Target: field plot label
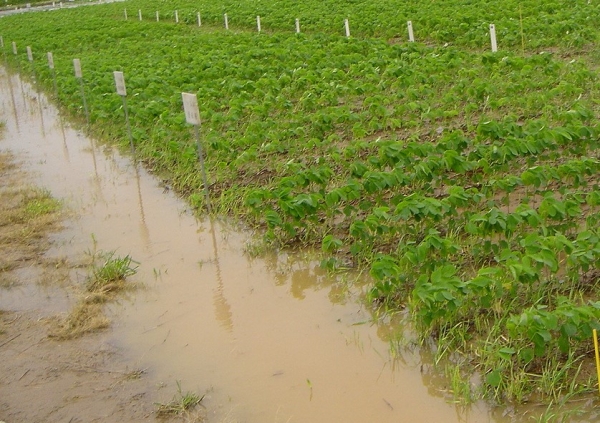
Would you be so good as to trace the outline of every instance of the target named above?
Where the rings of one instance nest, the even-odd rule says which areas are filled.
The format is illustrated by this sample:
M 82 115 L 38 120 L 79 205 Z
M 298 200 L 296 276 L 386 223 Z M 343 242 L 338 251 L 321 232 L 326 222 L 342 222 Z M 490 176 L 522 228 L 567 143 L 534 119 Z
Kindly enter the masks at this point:
M 295 27 L 296 33 L 300 33 L 300 21 L 297 17 L 295 20 Z
M 143 20 L 142 16 L 142 12 L 141 9 L 138 9 L 138 13 L 139 21 L 142 21 Z
M 28 46 L 26 47 L 27 55 L 29 62 L 33 62 L 33 56 L 32 51 L 30 46 Z
M 409 38 L 410 43 L 415 41 L 414 37 L 412 21 L 407 21 L 407 26 Z
M 12 50 L 14 55 L 16 56 L 18 54 L 16 42 L 13 41 L 12 44 Z
M 187 93 L 182 93 L 182 97 L 183 101 L 185 115 L 187 123 L 194 125 L 201 125 L 198 105 L 197 101 L 197 97 L 195 94 Z
M 201 16 L 200 12 L 197 12 L 197 21 L 198 27 L 201 27 Z
M 53 53 L 51 52 L 47 52 L 47 57 L 48 65 L 49 69 L 54 70 L 55 66 L 54 64 Z
M 491 46 L 492 52 L 497 52 L 497 43 L 495 26 L 494 24 L 490 24 L 489 28 L 490 30 L 490 34 Z
M 178 23 L 179 23 L 179 19 L 178 10 L 175 10 L 175 22 Z
M 261 20 L 260 16 L 258 16 L 256 17 L 257 27 L 257 32 L 261 32 Z
M 228 15 L 226 14 L 224 14 L 224 25 L 226 30 L 229 30 Z
M 350 37 L 350 33 L 349 20 L 347 19 L 345 19 L 344 22 L 345 33 L 346 37 Z
M 125 20 L 128 20 L 127 9 L 124 9 L 124 16 Z M 61 4 L 62 6 L 62 3 Z
M 123 72 L 119 71 L 114 71 L 114 77 L 117 93 L 117 94 L 121 96 L 127 96 L 125 83 L 124 76 Z
M 76 59 L 78 58 L 74 59 L 73 58 L 74 73 L 76 78 L 81 79 L 82 77 L 82 72 L 80 59 Z

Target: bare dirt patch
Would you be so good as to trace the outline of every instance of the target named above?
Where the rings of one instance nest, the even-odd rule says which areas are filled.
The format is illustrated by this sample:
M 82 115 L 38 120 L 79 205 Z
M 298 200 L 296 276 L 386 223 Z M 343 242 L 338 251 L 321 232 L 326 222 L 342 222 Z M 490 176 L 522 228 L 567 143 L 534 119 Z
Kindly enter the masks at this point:
M 27 175 L 20 171 L 13 157 L 0 151 L 0 376 L 0 422 L 130 422 L 155 421 L 201 421 L 200 414 L 193 411 L 158 418 L 156 402 L 173 394 L 160 389 L 163 385 L 151 379 L 148 369 L 141 369 L 114 345 L 109 342 L 109 333 L 101 330 L 110 327 L 110 322 L 102 310 L 107 294 L 100 298 L 98 292 L 85 291 L 73 276 L 81 272 L 82 264 L 70 263 L 65 259 L 48 258 L 44 255 L 50 246 L 47 234 L 60 229 L 61 207 L 47 192 L 27 185 Z M 45 292 L 49 288 L 62 290 L 77 300 L 66 298 L 63 309 L 56 313 L 56 307 L 35 307 L 28 304 L 42 304 Z M 12 309 L 21 297 L 12 294 L 17 290 L 26 291 L 28 297 L 39 295 L 42 301 L 27 301 Z M 59 336 L 73 324 L 76 330 L 68 336 Z M 78 316 L 79 323 L 72 323 L 74 316 Z

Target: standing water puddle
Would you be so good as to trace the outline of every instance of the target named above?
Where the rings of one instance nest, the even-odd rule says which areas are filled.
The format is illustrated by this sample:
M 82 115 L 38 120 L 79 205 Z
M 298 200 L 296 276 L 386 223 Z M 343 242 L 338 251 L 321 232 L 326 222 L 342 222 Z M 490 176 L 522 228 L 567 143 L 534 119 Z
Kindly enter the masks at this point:
M 187 212 L 185 204 L 163 188 L 156 179 L 116 153 L 97 150 L 89 139 L 69 127 L 62 127 L 56 109 L 42 96 L 40 100 L 29 84 L 3 72 L 0 85 L 1 119 L 7 123 L 0 149 L 13 151 L 35 178 L 35 183 L 49 190 L 77 215 L 56 238 L 58 255 L 77 255 L 93 248 L 130 255 L 141 264 L 135 278 L 145 285 L 113 307 L 112 342 L 122 348 L 157 382 L 166 382 L 169 398 L 177 380 L 184 389 L 207 394 L 203 402 L 208 411 L 208 422 L 309 422 L 313 423 L 416 422 L 499 422 L 483 404 L 463 412 L 443 399 L 448 394 L 441 381 L 428 373 L 427 359 L 417 351 L 392 358 L 385 324 L 372 325 L 370 313 L 359 304 L 360 289 L 330 277 L 315 264 L 298 256 L 281 254 L 254 259 L 243 253 L 248 236 L 211 220 L 198 221 Z

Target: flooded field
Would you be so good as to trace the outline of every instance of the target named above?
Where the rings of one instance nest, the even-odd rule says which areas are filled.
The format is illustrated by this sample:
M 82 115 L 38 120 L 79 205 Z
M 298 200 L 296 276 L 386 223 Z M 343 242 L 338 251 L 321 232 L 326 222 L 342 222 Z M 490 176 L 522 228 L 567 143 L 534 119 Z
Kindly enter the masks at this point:
M 195 219 L 184 204 L 156 178 L 110 148 L 99 147 L 80 132 L 62 124 L 55 108 L 32 90 L 31 85 L 3 72 L 0 76 L 1 118 L 7 125 L 0 149 L 13 151 L 24 167 L 74 214 L 63 231 L 54 237 L 53 255 L 70 257 L 93 249 L 131 255 L 140 265 L 135 279 L 144 286 L 111 308 L 112 322 L 110 342 L 127 352 L 155 383 L 172 392 L 178 380 L 183 388 L 203 394 L 209 422 L 303 422 L 320 423 L 343 422 L 482 422 L 529 421 L 536 412 L 517 418 L 502 410 L 492 411 L 482 403 L 465 410 L 448 402 L 453 397 L 442 377 L 433 370 L 430 357 L 413 348 L 391 354 L 390 339 L 395 330 L 388 320 L 377 322 L 361 302 L 361 286 L 367 281 L 356 275 L 328 276 L 307 253 L 297 255 L 282 253 L 254 259 L 244 252 L 251 235 L 217 221 Z M 50 291 L 41 296 L 19 289 L 0 295 L 0 308 L 38 307 L 52 309 L 54 303 L 69 301 L 68 292 Z

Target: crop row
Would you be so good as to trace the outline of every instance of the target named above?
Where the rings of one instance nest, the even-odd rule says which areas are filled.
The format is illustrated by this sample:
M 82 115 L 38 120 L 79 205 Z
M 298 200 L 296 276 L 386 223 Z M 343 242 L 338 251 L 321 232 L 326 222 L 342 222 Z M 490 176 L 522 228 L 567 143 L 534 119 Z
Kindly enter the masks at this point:
M 351 34 L 356 36 L 408 40 L 406 21 L 412 21 L 416 39 L 441 44 L 447 43 L 479 49 L 490 47 L 489 24 L 494 23 L 497 27 L 500 48 L 509 48 L 515 50 L 540 48 L 559 45 L 570 48 L 581 47 L 597 41 L 597 31 L 594 23 L 600 16 L 600 8 L 594 3 L 581 0 L 573 1 L 554 0 L 541 3 L 534 1 L 506 1 L 490 3 L 480 0 L 467 2 L 459 0 L 446 1 L 432 7 L 428 4 L 395 0 L 389 1 L 373 1 L 339 2 L 332 0 L 299 3 L 291 0 L 269 1 L 179 1 L 166 9 L 163 1 L 138 0 L 128 2 L 127 7 L 131 14 L 140 9 L 151 19 L 158 10 L 160 18 L 174 22 L 176 9 L 179 22 L 193 25 L 197 24 L 197 12 L 201 13 L 203 23 L 224 27 L 224 14 L 228 14 L 229 26 L 256 30 L 256 16 L 261 16 L 262 30 L 273 31 L 295 31 L 295 19 L 300 19 L 302 31 L 314 33 L 344 34 L 343 19 L 350 19 Z M 123 19 L 123 6 L 113 8 L 113 17 Z

